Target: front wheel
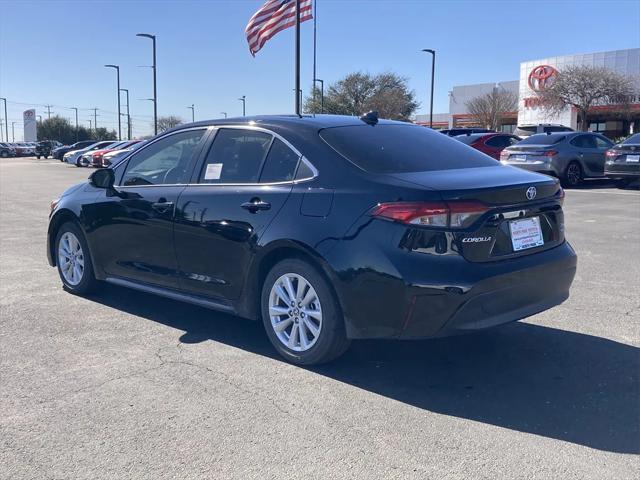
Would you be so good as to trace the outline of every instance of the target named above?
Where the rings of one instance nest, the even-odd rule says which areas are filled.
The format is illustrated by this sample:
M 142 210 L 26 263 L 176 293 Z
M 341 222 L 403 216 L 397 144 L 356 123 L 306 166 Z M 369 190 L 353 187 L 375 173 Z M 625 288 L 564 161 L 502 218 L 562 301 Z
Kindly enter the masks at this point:
M 300 365 L 315 365 L 328 362 L 336 358 L 346 351 L 350 342 L 346 337 L 342 315 L 336 297 L 325 278 L 312 266 L 300 259 L 287 259 L 276 264 L 267 275 L 262 288 L 261 303 L 264 327 L 272 344 L 283 357 L 292 363 Z
M 569 187 L 574 187 L 578 186 L 582 182 L 583 176 L 582 168 L 580 164 L 576 161 L 570 162 L 565 171 L 563 178 L 563 182 L 564 186 Z
M 65 288 L 70 291 L 77 294 L 85 294 L 90 292 L 96 285 L 96 280 L 94 274 L 89 251 L 83 232 L 75 223 L 67 222 L 61 226 L 57 234 L 55 245 L 56 262 L 59 275 Z

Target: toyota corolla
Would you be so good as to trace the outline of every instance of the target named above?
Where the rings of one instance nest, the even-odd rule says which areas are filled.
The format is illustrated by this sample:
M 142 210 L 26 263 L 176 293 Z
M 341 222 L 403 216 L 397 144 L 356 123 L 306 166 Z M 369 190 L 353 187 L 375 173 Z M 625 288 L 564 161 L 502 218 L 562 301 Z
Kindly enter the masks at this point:
M 52 203 L 48 234 L 48 262 L 57 268 L 66 291 L 83 295 L 103 281 L 262 321 L 270 341 L 281 355 L 293 363 L 310 365 L 330 361 L 345 351 L 351 339 L 374 338 L 416 339 L 474 331 L 525 318 L 567 300 L 578 259 L 565 237 L 562 190 L 557 179 L 504 165 L 453 139 L 420 126 L 379 119 L 372 113 L 360 117 L 324 116 L 271 116 L 202 122 L 182 126 L 158 136 L 111 167 L 95 171 L 86 182 L 72 187 Z

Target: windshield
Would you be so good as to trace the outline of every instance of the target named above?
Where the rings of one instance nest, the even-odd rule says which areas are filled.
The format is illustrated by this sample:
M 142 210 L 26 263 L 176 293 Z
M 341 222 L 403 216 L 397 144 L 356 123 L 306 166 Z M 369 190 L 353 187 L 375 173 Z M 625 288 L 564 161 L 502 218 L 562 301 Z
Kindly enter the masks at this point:
M 537 134 L 528 137 L 518 142 L 518 146 L 525 145 L 553 145 L 558 143 L 565 139 L 567 135 L 561 134 Z
M 454 139 L 421 126 L 392 124 L 379 124 L 374 126 L 364 125 L 327 128 L 320 131 L 320 137 L 344 157 L 363 170 L 373 173 L 398 173 L 455 169 L 489 166 L 495 166 L 494 160 Z

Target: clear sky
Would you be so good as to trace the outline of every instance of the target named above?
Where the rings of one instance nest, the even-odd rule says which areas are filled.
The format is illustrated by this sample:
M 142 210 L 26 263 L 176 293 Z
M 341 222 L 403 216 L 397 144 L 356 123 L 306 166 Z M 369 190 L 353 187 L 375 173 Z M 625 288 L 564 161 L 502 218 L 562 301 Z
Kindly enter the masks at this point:
M 151 40 L 134 37 L 139 31 L 157 34 L 159 115 L 175 114 L 190 120 L 188 105 L 196 104 L 196 119 L 219 118 L 223 110 L 234 116 L 242 114 L 238 96 L 247 95 L 247 114 L 289 113 L 293 111 L 294 61 L 293 28 L 279 33 L 253 58 L 249 53 L 243 29 L 251 15 L 263 4 L 263 0 L 156 1 L 62 1 L 0 0 L 0 96 L 8 98 L 9 121 L 21 122 L 23 110 L 35 105 L 38 114 L 46 116 L 45 104 L 55 105 L 51 111 L 72 119 L 72 105 L 80 108 L 80 122 L 86 126 L 93 114 L 87 109 L 98 107 L 98 126 L 117 127 L 116 71 L 102 67 L 105 63 L 121 66 L 121 87 L 129 89 L 135 135 L 150 133 L 153 103 L 139 100 L 152 97 L 151 69 L 138 66 L 151 64 Z M 328 84 L 355 70 L 378 72 L 390 70 L 407 77 L 421 104 L 418 114 L 428 112 L 430 57 L 419 50 L 432 47 L 437 53 L 434 112 L 448 112 L 448 92 L 455 85 L 512 80 L 518 79 L 519 62 L 549 56 L 640 47 L 640 0 L 563 1 L 379 0 L 318 0 L 318 76 Z M 310 89 L 312 76 L 312 21 L 302 24 L 302 82 L 305 93 Z M 21 125 L 16 125 L 16 140 L 22 137 Z

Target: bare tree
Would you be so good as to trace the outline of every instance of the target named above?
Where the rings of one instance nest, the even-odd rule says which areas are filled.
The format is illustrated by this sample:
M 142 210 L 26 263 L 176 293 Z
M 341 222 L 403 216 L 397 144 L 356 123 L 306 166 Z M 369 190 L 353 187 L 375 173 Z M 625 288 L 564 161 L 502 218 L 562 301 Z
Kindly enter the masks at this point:
M 182 118 L 175 116 L 172 115 L 168 116 L 158 117 L 158 131 L 161 132 L 168 130 L 184 123 Z
M 466 105 L 468 111 L 476 123 L 488 129 L 497 130 L 505 113 L 517 110 L 517 104 L 518 100 L 516 94 L 513 92 L 497 88 L 493 88 L 492 92 L 471 99 Z
M 623 110 L 629 106 L 631 98 L 634 94 L 634 87 L 632 81 L 626 76 L 617 73 L 607 68 L 582 65 L 567 66 L 558 74 L 552 83 L 538 93 L 541 107 L 551 115 L 557 115 L 568 107 L 575 107 L 579 114 L 580 126 L 582 131 L 588 131 L 587 116 L 593 106 L 607 103 L 621 105 Z
M 415 92 L 409 89 L 407 79 L 391 72 L 386 72 L 376 75 L 360 72 L 355 72 L 334 83 L 325 91 L 324 106 L 324 112 L 333 114 L 358 116 L 371 110 L 377 110 L 380 117 L 405 121 L 409 120 L 419 105 L 415 98 Z M 320 112 L 320 92 L 315 88 L 305 100 L 304 109 L 306 113 Z

